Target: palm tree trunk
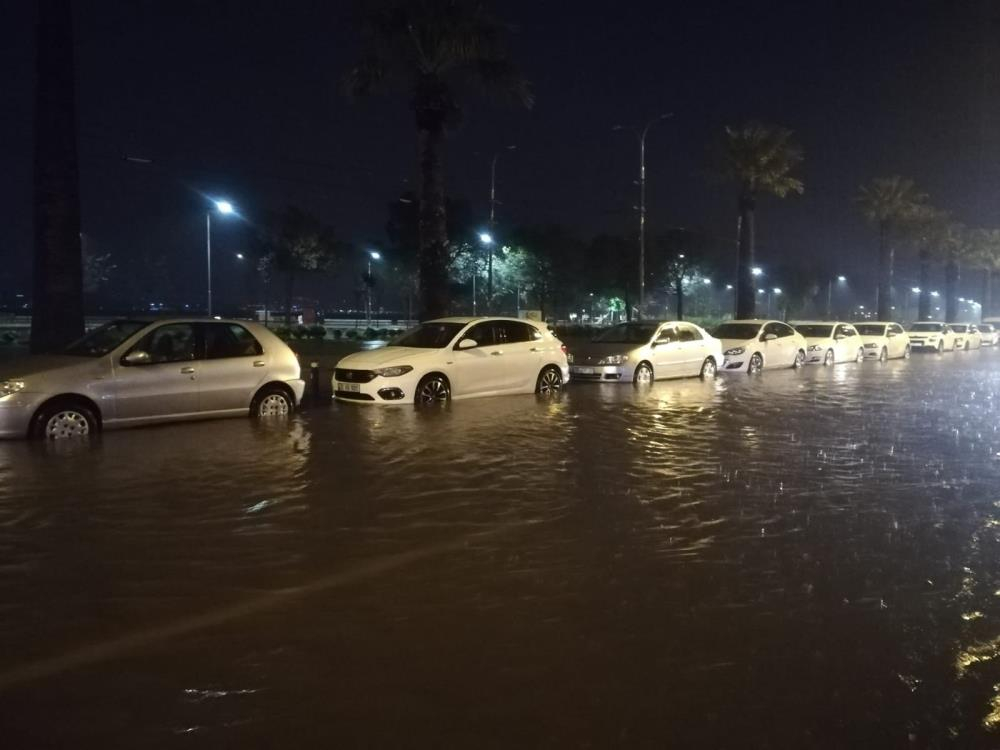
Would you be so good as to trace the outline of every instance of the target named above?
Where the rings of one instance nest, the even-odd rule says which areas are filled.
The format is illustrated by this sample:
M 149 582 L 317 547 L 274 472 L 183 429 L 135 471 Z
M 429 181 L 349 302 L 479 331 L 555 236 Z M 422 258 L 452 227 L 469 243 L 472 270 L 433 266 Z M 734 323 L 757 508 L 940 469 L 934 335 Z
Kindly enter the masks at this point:
M 684 310 L 683 287 L 683 281 L 682 277 L 677 277 L 675 289 L 676 287 L 677 304 L 676 308 L 677 312 L 677 320 L 684 320 Z
M 958 261 L 954 258 L 949 258 L 946 265 L 945 272 L 946 308 L 945 322 L 956 322 L 958 313 L 957 291 L 960 278 L 960 271 Z
M 931 300 L 930 291 L 931 259 L 929 250 L 922 249 L 919 254 L 919 286 L 920 290 L 918 302 L 918 320 L 929 320 L 931 317 Z
M 737 277 L 737 301 L 735 315 L 736 319 L 753 319 L 756 314 L 755 296 L 756 292 L 753 273 L 755 250 L 755 197 L 745 189 L 739 200 L 738 272 Z
M 448 312 L 448 257 L 449 241 L 447 231 L 443 164 L 444 112 L 442 101 L 447 94 L 436 80 L 429 80 L 421 83 L 415 107 L 418 130 L 419 190 L 419 244 L 418 257 L 422 320 L 442 316 Z
M 877 319 L 885 321 L 892 319 L 891 302 L 891 295 L 894 265 L 894 248 L 890 238 L 887 223 L 883 221 L 880 225 L 880 239 L 878 271 L 877 297 L 876 301 Z
M 72 20 L 70 0 L 41 0 L 36 31 L 37 55 L 34 136 L 34 251 L 31 344 L 32 353 L 56 350 L 83 334 L 84 326 L 82 257 L 80 235 L 79 179 L 78 174 Z
M 292 314 L 295 274 L 293 270 L 289 270 L 286 277 L 285 298 L 285 311 L 286 325 L 291 327 L 292 321 Z
M 992 305 L 991 270 L 985 267 L 982 271 L 982 285 L 980 297 L 980 323 L 982 318 L 988 315 Z

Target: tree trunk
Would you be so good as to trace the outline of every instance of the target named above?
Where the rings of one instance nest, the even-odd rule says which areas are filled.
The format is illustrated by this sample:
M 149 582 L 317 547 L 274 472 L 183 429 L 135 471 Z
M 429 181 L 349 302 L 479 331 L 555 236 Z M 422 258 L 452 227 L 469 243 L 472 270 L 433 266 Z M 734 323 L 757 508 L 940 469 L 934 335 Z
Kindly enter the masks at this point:
M 420 82 L 414 105 L 418 129 L 419 195 L 419 248 L 418 253 L 421 306 L 420 320 L 444 316 L 448 310 L 448 261 L 449 241 L 447 231 L 443 164 L 443 145 L 445 116 L 451 103 L 447 89 L 433 76 Z
M 36 29 L 36 79 L 34 137 L 34 248 L 31 351 L 36 353 L 58 350 L 84 333 L 82 254 L 80 236 L 79 182 L 77 154 L 72 19 L 71 0 L 40 0 L 39 19 Z
M 285 298 L 285 311 L 286 325 L 291 327 L 292 323 L 293 294 L 294 290 L 295 275 L 294 271 L 289 270 L 286 277 Z
M 677 320 L 679 321 L 684 320 L 684 311 L 683 288 L 683 278 L 678 278 L 676 282 L 676 288 L 677 304 L 676 308 L 677 312 Z
M 992 271 L 988 268 L 983 270 L 981 298 L 980 317 L 980 323 L 983 317 L 989 316 L 992 309 Z
M 753 319 L 756 315 L 756 281 L 753 274 L 755 251 L 755 197 L 745 190 L 739 200 L 739 215 L 738 262 L 736 308 L 735 315 L 736 319 Z
M 919 286 L 920 290 L 918 302 L 918 320 L 927 320 L 931 319 L 931 298 L 930 293 L 931 277 L 931 260 L 929 250 L 921 250 L 919 254 Z
M 892 320 L 892 287 L 894 264 L 894 249 L 886 222 L 882 221 L 880 225 L 880 240 L 878 266 L 878 280 L 876 296 L 876 311 L 877 319 L 883 321 Z
M 945 316 L 945 322 L 957 322 L 958 308 L 957 292 L 960 279 L 960 271 L 958 261 L 954 258 L 949 258 L 946 265 L 945 272 L 946 309 Z

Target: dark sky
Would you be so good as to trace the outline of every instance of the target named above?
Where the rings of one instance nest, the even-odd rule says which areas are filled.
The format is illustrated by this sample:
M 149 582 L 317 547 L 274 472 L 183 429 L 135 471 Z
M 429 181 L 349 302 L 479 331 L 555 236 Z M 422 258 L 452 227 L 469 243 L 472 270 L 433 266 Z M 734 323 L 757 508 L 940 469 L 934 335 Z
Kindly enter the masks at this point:
M 986 0 L 956 2 L 924 0 L 755 2 L 557 3 L 509 0 L 493 8 L 516 28 L 511 52 L 534 84 L 538 105 L 528 113 L 469 96 L 464 126 L 450 140 L 446 159 L 450 194 L 467 199 L 482 214 L 487 210 L 489 161 L 493 151 L 513 142 L 519 150 L 501 157 L 497 184 L 506 223 L 556 222 L 572 226 L 585 236 L 601 231 L 633 234 L 637 151 L 634 138 L 610 128 L 672 110 L 676 119 L 657 125 L 647 141 L 649 232 L 672 225 L 701 226 L 725 238 L 735 233 L 734 190 L 704 181 L 706 145 L 727 124 L 757 118 L 794 128 L 806 152 L 804 197 L 761 201 L 758 222 L 761 263 L 834 255 L 851 278 L 874 278 L 875 233 L 858 217 L 851 200 L 859 184 L 874 176 L 898 172 L 915 178 L 937 203 L 971 225 L 1000 226 L 1000 27 Z M 205 195 L 224 195 L 238 204 L 248 221 L 287 204 L 300 204 L 335 226 L 344 238 L 361 243 L 382 239 L 387 203 L 414 184 L 415 136 L 405 96 L 394 94 L 357 104 L 340 95 L 337 81 L 357 51 L 345 3 L 308 1 L 77 0 L 75 8 L 83 230 L 92 247 L 125 260 L 141 247 L 162 253 L 200 299 Z M 31 2 L 12 2 L 0 27 L 0 191 L 1 290 L 25 289 L 29 280 L 34 8 Z M 220 264 L 228 263 L 250 234 L 246 224 L 217 224 Z M 154 159 L 152 166 L 123 161 L 124 154 Z

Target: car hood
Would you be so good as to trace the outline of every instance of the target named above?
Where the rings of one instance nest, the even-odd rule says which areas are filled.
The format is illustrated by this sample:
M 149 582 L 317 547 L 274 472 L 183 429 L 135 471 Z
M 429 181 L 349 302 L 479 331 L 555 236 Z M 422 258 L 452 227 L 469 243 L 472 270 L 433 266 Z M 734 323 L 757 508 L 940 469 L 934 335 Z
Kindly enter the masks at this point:
M 879 343 L 887 340 L 889 338 L 884 334 L 873 335 L 869 334 L 862 334 L 864 335 L 859 335 L 859 337 L 863 343 Z
M 573 354 L 575 364 L 594 362 L 607 356 L 627 354 L 638 349 L 643 348 L 644 344 L 631 344 L 592 342 L 587 342 L 582 344 L 570 347 L 569 351 Z
M 430 358 L 448 351 L 447 348 L 435 349 L 389 346 L 350 354 L 339 361 L 336 366 L 340 368 L 355 369 L 369 369 L 400 364 L 410 364 L 421 359 Z
M 757 343 L 756 337 L 748 339 L 720 339 L 722 346 L 724 350 L 740 347 L 748 348 Z
M 32 355 L 5 363 L 0 368 L 0 380 L 16 379 L 21 380 L 48 378 L 56 378 L 81 372 L 103 372 L 107 365 L 106 357 L 99 357 L 93 358 L 62 355 Z

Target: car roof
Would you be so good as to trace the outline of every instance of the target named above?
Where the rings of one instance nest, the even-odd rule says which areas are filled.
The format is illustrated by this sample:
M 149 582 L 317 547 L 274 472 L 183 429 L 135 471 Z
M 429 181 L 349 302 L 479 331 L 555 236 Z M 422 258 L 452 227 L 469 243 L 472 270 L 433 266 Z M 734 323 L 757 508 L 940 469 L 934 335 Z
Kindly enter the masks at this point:
M 424 323 L 451 323 L 464 325 L 475 322 L 498 321 L 510 321 L 540 325 L 548 325 L 542 321 L 536 321 L 512 317 L 502 316 L 451 316 L 421 321 Z
M 839 321 L 803 320 L 793 322 L 790 324 L 794 326 L 805 325 L 828 325 L 832 326 L 839 325 L 853 325 L 855 324 L 845 321 Z
M 774 322 L 784 323 L 781 321 L 770 319 L 735 319 L 728 321 L 724 321 L 723 324 L 729 323 L 744 324 L 750 324 L 761 325 Z

